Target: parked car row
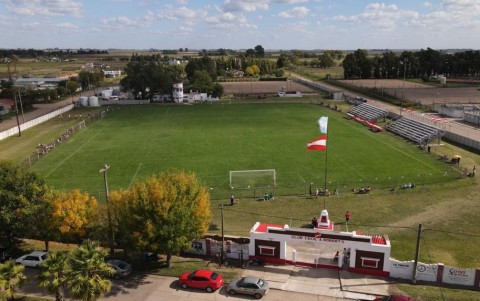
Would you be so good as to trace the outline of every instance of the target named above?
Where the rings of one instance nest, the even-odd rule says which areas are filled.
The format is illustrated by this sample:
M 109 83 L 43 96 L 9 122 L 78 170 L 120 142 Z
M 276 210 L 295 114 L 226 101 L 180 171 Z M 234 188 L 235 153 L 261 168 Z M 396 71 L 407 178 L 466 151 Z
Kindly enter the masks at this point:
M 179 278 L 179 285 L 184 289 L 191 288 L 202 289 L 208 292 L 214 292 L 223 286 L 224 280 L 222 276 L 214 271 L 206 270 L 195 270 L 197 271 L 183 273 Z M 227 285 L 227 292 L 231 295 L 242 294 L 251 295 L 258 299 L 262 298 L 269 290 L 269 285 L 267 281 L 256 277 L 244 277 L 239 279 L 233 280 Z
M 40 267 L 43 262 L 48 259 L 48 252 L 42 251 L 34 251 L 30 253 L 21 256 L 15 260 L 16 264 L 22 265 L 26 267 L 31 267 L 36 268 Z M 132 270 L 132 265 L 122 260 L 115 259 L 111 259 L 106 262 L 110 266 L 114 269 L 114 274 L 111 276 L 115 279 L 119 279 L 127 276 L 131 274 Z M 0 256 L 1 262 L 11 259 L 10 254 L 11 253 L 7 253 L 8 250 L 4 248 L 0 248 Z

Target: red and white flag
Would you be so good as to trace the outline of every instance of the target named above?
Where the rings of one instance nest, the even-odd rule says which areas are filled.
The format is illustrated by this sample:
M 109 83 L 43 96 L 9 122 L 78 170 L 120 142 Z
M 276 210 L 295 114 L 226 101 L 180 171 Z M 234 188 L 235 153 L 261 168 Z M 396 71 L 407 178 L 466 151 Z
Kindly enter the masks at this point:
M 328 135 L 323 135 L 318 139 L 314 140 L 307 143 L 307 150 L 317 150 L 324 151 L 326 150 L 327 136 Z

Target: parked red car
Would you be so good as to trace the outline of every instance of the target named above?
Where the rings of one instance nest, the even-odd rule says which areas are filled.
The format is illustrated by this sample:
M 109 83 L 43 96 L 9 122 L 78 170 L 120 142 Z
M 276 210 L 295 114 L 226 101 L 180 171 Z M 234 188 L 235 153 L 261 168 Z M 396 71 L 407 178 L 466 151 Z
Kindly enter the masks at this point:
M 374 301 L 415 301 L 414 299 L 408 296 L 400 295 L 392 295 L 390 296 L 382 297 L 374 299 Z
M 222 287 L 224 283 L 223 277 L 219 274 L 215 272 L 208 270 L 198 270 L 193 272 L 186 272 L 182 274 L 179 278 L 179 284 L 183 289 L 189 288 L 205 289 L 208 292 L 212 292 Z

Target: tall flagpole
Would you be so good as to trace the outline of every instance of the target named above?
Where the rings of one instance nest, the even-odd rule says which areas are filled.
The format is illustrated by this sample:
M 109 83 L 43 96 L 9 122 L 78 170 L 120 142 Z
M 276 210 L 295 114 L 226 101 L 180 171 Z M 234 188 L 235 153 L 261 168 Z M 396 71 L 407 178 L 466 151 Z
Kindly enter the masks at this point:
M 328 168 L 327 169 L 328 158 L 328 117 L 322 117 L 318 120 L 319 128 L 321 133 L 326 135 L 325 154 L 325 165 L 324 186 L 324 209 L 326 209 L 327 186 L 327 176 Z
M 327 172 L 328 152 L 328 133 L 327 136 L 327 140 L 325 152 L 325 171 L 324 188 L 324 204 L 323 209 L 326 209 L 326 205 L 327 189 Z

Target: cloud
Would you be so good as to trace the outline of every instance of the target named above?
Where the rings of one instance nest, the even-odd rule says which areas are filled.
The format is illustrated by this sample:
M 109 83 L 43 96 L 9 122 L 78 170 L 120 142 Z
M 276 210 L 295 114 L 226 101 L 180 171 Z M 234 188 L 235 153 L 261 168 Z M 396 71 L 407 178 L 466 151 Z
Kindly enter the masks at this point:
M 272 0 L 272 3 L 289 4 L 302 3 L 306 3 L 310 1 L 308 0 Z
M 180 7 L 173 7 L 169 5 L 165 9 L 158 13 L 157 14 L 158 18 L 162 19 L 171 20 L 195 19 L 200 19 L 205 17 L 206 16 L 206 12 L 199 10 L 198 11 L 185 7 L 186 6 Z
M 418 18 L 409 20 L 406 24 L 421 28 L 429 28 L 435 31 L 447 30 L 450 28 L 467 28 L 471 31 L 476 30 L 480 30 L 480 21 L 478 17 L 480 14 L 480 2 L 476 0 L 445 0 L 441 2 L 439 10 L 433 11 Z
M 424 7 L 431 7 L 434 5 L 432 3 L 427 1 L 428 2 L 424 2 L 423 6 L 424 4 Z
M 243 14 L 239 14 L 237 15 L 230 12 L 225 12 L 227 13 L 223 13 L 213 16 L 207 17 L 206 22 L 213 27 L 217 29 L 235 29 L 236 27 L 247 28 L 257 28 L 257 25 L 251 24 Z
M 251 12 L 259 10 L 268 10 L 268 6 L 269 0 L 225 0 L 225 4 L 221 7 L 222 11 L 227 12 Z
M 375 3 L 371 3 L 366 6 L 363 13 L 356 15 L 346 16 L 342 15 L 333 17 L 334 20 L 345 22 L 355 23 L 366 24 L 377 29 L 388 31 L 393 31 L 396 27 L 397 23 L 401 20 L 406 19 L 412 19 L 418 18 L 419 13 L 415 11 L 405 10 L 399 9 L 395 4 Z
M 126 16 L 121 16 L 119 17 L 118 17 L 103 19 L 101 21 L 105 26 L 110 28 L 129 27 L 139 27 L 140 25 L 137 21 Z
M 67 22 L 62 23 L 54 24 L 51 26 L 57 29 L 75 30 L 80 28 L 80 27 L 74 24 Z
M 309 13 L 310 9 L 309 9 L 305 7 L 295 7 L 287 11 L 280 12 L 278 15 L 281 17 L 285 18 L 304 17 Z
M 72 15 L 78 17 L 83 15 L 83 7 L 81 3 L 77 1 L 73 0 L 5 0 L 5 6 L 10 13 L 15 14 L 21 15 L 40 16 L 53 16 Z

